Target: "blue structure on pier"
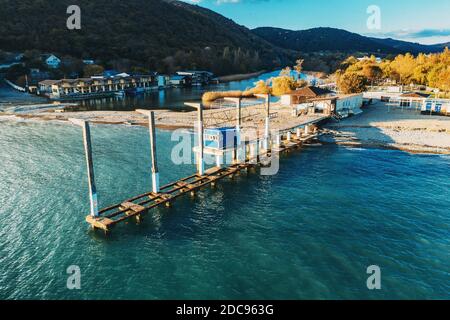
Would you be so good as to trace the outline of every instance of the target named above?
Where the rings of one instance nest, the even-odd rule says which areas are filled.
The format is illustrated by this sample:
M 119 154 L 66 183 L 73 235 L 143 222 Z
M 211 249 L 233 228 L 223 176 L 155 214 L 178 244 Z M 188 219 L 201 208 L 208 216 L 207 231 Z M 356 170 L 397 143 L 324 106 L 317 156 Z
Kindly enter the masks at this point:
M 236 148 L 237 144 L 237 134 L 236 127 L 225 127 L 221 128 L 204 129 L 204 142 L 205 148 L 209 148 L 217 150 L 224 150 Z

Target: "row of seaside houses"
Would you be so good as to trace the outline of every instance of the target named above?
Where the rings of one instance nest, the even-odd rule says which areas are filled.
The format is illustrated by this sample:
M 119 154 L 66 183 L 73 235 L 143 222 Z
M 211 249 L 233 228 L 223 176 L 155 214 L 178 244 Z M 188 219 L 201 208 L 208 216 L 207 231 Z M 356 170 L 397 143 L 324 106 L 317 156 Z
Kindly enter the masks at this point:
M 99 95 L 103 96 L 130 89 L 143 89 L 141 90 L 150 89 L 156 85 L 157 86 L 156 74 L 140 75 L 131 75 L 124 73 L 109 77 L 101 76 L 94 76 L 90 78 L 67 79 L 55 80 L 46 80 L 38 82 L 38 94 L 47 96 L 52 99 L 73 98 L 80 96 Z
M 204 85 L 215 81 L 212 73 L 205 71 L 183 71 L 171 76 L 157 74 L 153 73 L 142 75 L 132 75 L 125 73 L 119 73 L 108 71 L 99 76 L 93 76 L 89 78 L 66 79 L 54 80 L 43 80 L 38 83 L 37 93 L 48 97 L 52 99 L 60 99 L 83 98 L 102 96 L 111 96 L 120 93 L 137 93 L 159 88 L 170 87 L 183 87 L 193 85 Z

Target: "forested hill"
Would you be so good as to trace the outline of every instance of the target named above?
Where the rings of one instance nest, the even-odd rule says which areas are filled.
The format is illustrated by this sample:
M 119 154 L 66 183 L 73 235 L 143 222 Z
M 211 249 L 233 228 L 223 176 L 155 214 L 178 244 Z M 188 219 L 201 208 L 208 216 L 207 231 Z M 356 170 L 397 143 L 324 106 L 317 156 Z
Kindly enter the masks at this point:
M 0 0 L 0 48 L 4 50 L 19 51 L 36 49 L 42 52 L 49 52 L 81 58 L 91 58 L 118 63 L 131 63 L 157 69 L 163 67 L 168 69 L 180 67 L 189 68 L 204 68 L 213 70 L 218 73 L 245 72 L 278 65 L 282 66 L 295 59 L 287 51 L 277 48 L 254 34 L 248 29 L 210 10 L 178 1 L 162 0 L 76 0 L 81 9 L 81 30 L 67 30 L 66 21 L 69 16 L 66 12 L 68 6 L 75 2 L 68 0 Z
M 425 53 L 440 52 L 445 48 L 445 44 L 439 45 L 424 45 L 391 39 L 380 39 L 367 37 L 354 33 L 339 29 L 331 28 L 316 28 L 305 30 L 296 31 L 278 28 L 267 27 L 263 27 L 252 30 L 254 34 L 259 36 L 277 46 L 288 49 L 304 52 L 330 51 L 351 52 L 365 52 L 385 54 L 395 54 L 408 52 L 416 54 L 421 52 Z

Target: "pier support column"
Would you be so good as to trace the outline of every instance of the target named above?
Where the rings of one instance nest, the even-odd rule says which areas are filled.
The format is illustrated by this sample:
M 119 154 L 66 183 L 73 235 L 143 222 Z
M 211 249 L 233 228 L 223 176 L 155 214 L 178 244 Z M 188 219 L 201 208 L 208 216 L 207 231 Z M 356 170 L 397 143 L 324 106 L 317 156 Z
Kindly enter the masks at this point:
M 92 150 L 91 140 L 90 129 L 89 123 L 87 121 L 76 119 L 69 119 L 72 123 L 81 126 L 83 131 L 83 140 L 84 146 L 87 165 L 87 170 L 89 190 L 90 204 L 90 215 L 95 218 L 99 217 L 97 192 L 95 183 L 95 179 L 93 163 Z
M 152 180 L 153 192 L 155 193 L 159 193 L 160 191 L 160 187 L 159 172 L 157 163 L 156 146 L 155 120 L 154 113 L 155 112 L 150 112 L 149 120 L 149 124 L 150 140 L 151 146 L 152 168 Z
M 296 131 L 297 138 L 300 139 L 301 137 L 301 128 L 297 128 Z
M 249 148 L 250 145 L 248 140 L 245 140 L 244 143 L 243 152 L 244 150 L 243 155 L 243 159 L 244 163 L 245 163 L 249 162 L 250 157 L 250 153 Z
M 264 140 L 263 147 L 266 151 L 269 149 L 270 129 L 270 99 L 271 95 L 269 94 L 256 94 L 255 96 L 266 99 L 266 114 L 265 123 Z
M 288 131 L 287 134 L 287 141 L 290 142 L 292 138 L 291 135 L 291 131 Z
M 199 145 L 198 162 L 198 172 L 200 176 L 203 176 L 205 171 L 204 158 L 204 137 L 203 116 L 203 109 L 201 104 L 199 104 L 198 109 L 198 141 Z
M 150 149 L 152 162 L 152 190 L 155 194 L 160 192 L 160 187 L 159 172 L 157 163 L 156 146 L 156 132 L 155 127 L 156 129 L 154 113 L 155 112 L 146 110 L 136 110 L 136 112 L 143 114 L 148 116 L 149 124 L 150 145 Z
M 307 125 L 305 127 L 305 133 L 307 136 L 310 132 L 310 127 L 311 126 Z
M 255 159 L 256 163 L 259 163 L 260 159 L 260 142 L 259 138 L 257 138 L 255 145 Z M 257 136 L 258 137 L 258 133 Z
M 198 146 L 197 161 L 198 175 L 203 176 L 205 172 L 204 153 L 204 137 L 203 114 L 203 108 L 202 104 L 198 103 L 185 103 L 185 105 L 196 108 L 198 112 L 197 126 Z
M 257 155 L 258 143 L 257 141 L 255 142 L 251 142 L 250 145 L 249 155 L 250 163 L 255 164 L 257 163 Z
M 275 139 L 275 143 L 276 147 L 280 147 L 281 145 L 281 134 L 276 134 Z
M 220 169 L 222 167 L 223 161 L 223 156 L 221 155 L 216 155 L 216 167 Z
M 236 104 L 236 147 L 233 153 L 233 162 L 236 163 L 240 163 L 241 161 L 242 156 L 241 151 L 242 153 L 241 146 L 242 148 L 241 141 L 241 110 L 242 106 L 241 103 L 242 99 L 240 98 L 235 98 L 225 97 L 224 100 L 232 102 Z
M 270 120 L 269 117 L 266 117 L 265 122 L 265 131 L 264 136 L 263 147 L 266 151 L 267 150 L 269 149 L 269 145 L 270 133 L 269 134 L 270 127 L 270 123 L 269 125 Z

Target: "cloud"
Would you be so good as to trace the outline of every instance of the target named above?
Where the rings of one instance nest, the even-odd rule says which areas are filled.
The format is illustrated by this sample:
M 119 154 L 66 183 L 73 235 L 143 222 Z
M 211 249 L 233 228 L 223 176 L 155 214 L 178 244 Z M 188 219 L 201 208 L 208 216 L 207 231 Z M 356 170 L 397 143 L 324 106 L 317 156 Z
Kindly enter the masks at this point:
M 217 2 L 216 0 L 217 4 L 228 3 L 238 3 L 241 1 L 239 0 L 217 0 Z
M 446 37 L 450 36 L 450 29 L 425 29 L 421 30 L 400 30 L 383 33 L 372 34 L 378 36 L 376 37 L 397 38 L 418 39 L 434 37 Z
M 399 40 L 407 41 L 412 42 L 417 42 L 423 44 L 438 44 L 446 42 L 450 42 L 450 29 L 443 28 L 445 29 L 431 29 L 413 30 L 409 29 L 386 32 L 370 33 L 364 35 L 379 38 L 391 38 Z

